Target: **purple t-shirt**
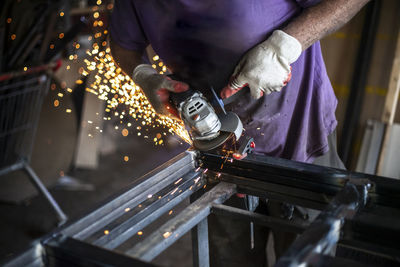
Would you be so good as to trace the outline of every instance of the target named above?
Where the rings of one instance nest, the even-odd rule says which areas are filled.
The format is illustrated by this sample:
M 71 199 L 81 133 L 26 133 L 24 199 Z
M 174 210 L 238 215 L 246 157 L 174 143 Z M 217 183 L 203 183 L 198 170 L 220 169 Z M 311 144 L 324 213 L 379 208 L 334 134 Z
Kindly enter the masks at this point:
M 182 80 L 189 83 L 192 87 L 208 95 L 210 85 L 219 91 L 227 84 L 235 67 L 246 51 L 268 38 L 272 31 L 283 27 L 304 8 L 316 4 L 318 0 L 178 0 L 171 1 L 158 0 L 116 0 L 110 26 L 111 39 L 128 50 L 144 51 L 145 47 L 150 44 L 166 65 Z M 282 90 L 256 100 L 251 99 L 250 94 L 246 94 L 230 105 L 226 107 L 240 116 L 247 134 L 255 139 L 256 152 L 304 162 L 312 162 L 315 157 L 328 151 L 327 137 L 336 127 L 335 111 L 337 102 L 324 65 L 319 42 L 317 42 L 301 54 L 298 60 L 292 64 L 292 79 Z

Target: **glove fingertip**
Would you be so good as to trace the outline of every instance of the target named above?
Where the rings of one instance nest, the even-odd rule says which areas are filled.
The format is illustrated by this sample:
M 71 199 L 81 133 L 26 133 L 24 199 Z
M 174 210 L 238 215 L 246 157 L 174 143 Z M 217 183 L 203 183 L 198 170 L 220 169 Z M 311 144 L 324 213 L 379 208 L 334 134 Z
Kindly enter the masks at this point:
M 289 72 L 286 80 L 284 81 L 283 82 L 284 86 L 286 86 L 288 84 L 292 77 L 292 73 L 290 72 Z
M 160 89 L 156 91 L 158 92 L 156 92 L 161 102 L 168 102 L 169 98 L 169 91 L 167 89 L 163 88 Z
M 225 87 L 221 90 L 220 95 L 222 99 L 224 99 L 228 98 L 233 95 L 237 93 L 239 90 L 240 89 L 235 89 L 231 87 L 229 86 L 231 85 L 229 85 Z
M 236 79 L 233 79 L 226 88 L 233 90 L 235 90 L 239 88 L 240 87 L 237 82 Z
M 246 78 L 241 74 L 237 75 L 239 76 L 233 76 L 234 78 L 230 81 L 229 85 L 232 89 L 237 90 L 241 89 L 249 84 Z
M 174 92 L 179 93 L 187 91 L 189 89 L 189 85 L 188 85 L 185 83 L 179 82 L 177 82 L 173 84 L 173 86 Z

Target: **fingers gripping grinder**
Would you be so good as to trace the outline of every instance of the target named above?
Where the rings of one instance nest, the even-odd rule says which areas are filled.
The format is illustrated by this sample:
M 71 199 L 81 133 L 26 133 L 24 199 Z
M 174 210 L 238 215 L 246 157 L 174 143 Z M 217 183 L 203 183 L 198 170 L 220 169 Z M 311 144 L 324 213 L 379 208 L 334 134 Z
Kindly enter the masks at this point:
M 238 140 L 242 134 L 243 128 L 242 123 L 237 115 L 231 112 L 226 112 L 220 99 L 217 98 L 215 92 L 212 90 L 222 111 L 219 115 L 215 111 L 215 110 L 207 100 L 200 92 L 190 89 L 187 91 L 179 94 L 175 93 L 171 93 L 171 100 L 180 113 L 180 115 L 186 126 L 190 127 L 190 134 L 195 148 L 202 151 L 207 151 L 216 148 L 224 143 L 233 136 Z

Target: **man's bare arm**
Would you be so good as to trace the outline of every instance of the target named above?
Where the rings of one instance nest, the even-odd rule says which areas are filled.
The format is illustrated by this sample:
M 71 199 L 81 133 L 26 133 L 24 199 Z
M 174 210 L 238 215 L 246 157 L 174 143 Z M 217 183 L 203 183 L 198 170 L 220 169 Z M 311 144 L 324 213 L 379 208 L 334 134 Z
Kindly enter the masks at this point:
M 127 75 L 132 76 L 133 71 L 135 67 L 142 63 L 142 56 L 139 52 L 126 49 L 122 47 L 115 42 L 113 42 L 111 38 L 110 41 L 110 46 L 112 55 L 114 60 L 118 65 Z
M 301 43 L 303 51 L 315 42 L 338 29 L 349 21 L 369 0 L 325 0 L 320 3 L 312 7 L 306 9 L 296 18 L 283 29 L 283 31 L 297 39 Z

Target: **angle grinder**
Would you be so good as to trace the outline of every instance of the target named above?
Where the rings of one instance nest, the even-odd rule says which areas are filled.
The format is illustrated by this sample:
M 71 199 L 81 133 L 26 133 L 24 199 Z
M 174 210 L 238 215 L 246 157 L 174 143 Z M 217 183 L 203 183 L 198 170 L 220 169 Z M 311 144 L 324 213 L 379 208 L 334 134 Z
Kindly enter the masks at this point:
M 229 139 L 234 137 L 237 142 L 243 133 L 243 126 L 239 117 L 234 113 L 225 111 L 222 101 L 218 98 L 213 89 L 211 88 L 212 91 L 222 112 L 217 114 L 214 108 L 200 92 L 195 90 L 191 89 L 182 93 L 170 93 L 170 99 L 172 103 L 177 109 L 186 126 L 190 128 L 189 132 L 195 148 L 202 151 L 208 151 L 216 148 L 222 145 Z

